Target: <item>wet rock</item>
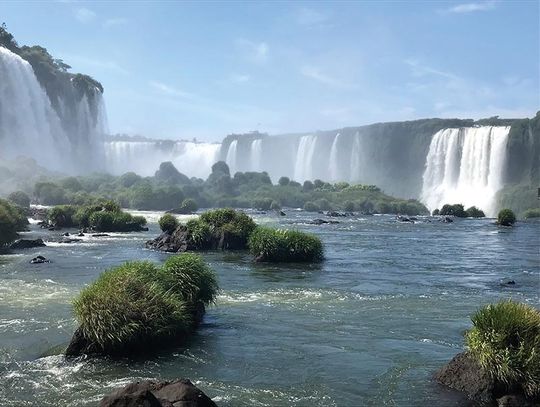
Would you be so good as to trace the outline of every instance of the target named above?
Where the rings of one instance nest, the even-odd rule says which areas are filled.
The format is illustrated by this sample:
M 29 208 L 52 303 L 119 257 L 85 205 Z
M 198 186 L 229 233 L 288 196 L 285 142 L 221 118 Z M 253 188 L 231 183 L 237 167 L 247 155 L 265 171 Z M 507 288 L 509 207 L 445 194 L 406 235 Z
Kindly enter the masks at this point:
M 178 379 L 170 382 L 166 381 L 162 382 L 148 381 L 135 382 L 113 392 L 102 399 L 98 407 L 133 407 L 137 406 L 160 407 L 218 407 L 213 401 L 187 379 Z
M 50 260 L 47 259 L 43 256 L 39 255 L 30 260 L 30 264 L 35 264 L 50 263 Z
M 468 352 L 464 352 L 457 355 L 446 365 L 435 374 L 434 379 L 441 384 L 464 393 L 468 398 L 481 405 L 491 406 L 496 405 L 500 407 L 527 407 L 538 406 L 539 400 L 532 400 L 527 398 L 519 388 L 510 388 L 506 385 L 492 378 Z
M 65 232 L 62 236 L 70 236 L 70 233 L 69 232 Z
M 280 216 L 286 216 L 286 213 L 284 211 L 280 210 L 279 213 Z
M 335 211 L 328 211 L 327 213 L 326 211 L 326 216 L 331 217 L 346 217 L 347 215 L 346 213 L 342 213 Z
M 29 239 L 20 239 L 10 244 L 9 248 L 14 250 L 21 249 L 25 249 L 37 247 L 41 247 L 46 246 L 42 239 L 38 238 L 33 240 Z
M 333 220 L 328 221 L 323 219 L 317 218 L 318 219 L 314 219 L 307 222 L 309 224 L 317 225 L 328 224 L 337 224 L 341 222 Z
M 86 235 L 82 232 L 80 232 L 76 235 L 79 237 L 83 237 Z
M 453 221 L 453 219 L 451 217 L 445 216 L 439 219 L 440 222 L 445 223 L 452 223 Z
M 64 238 L 60 240 L 59 240 L 58 244 L 59 243 L 65 244 L 78 243 L 82 241 L 82 239 L 72 238 Z
M 415 221 L 408 217 L 400 215 L 399 215 L 395 218 L 399 221 L 402 222 L 406 222 L 415 223 L 413 222 Z
M 110 235 L 106 233 L 96 233 L 91 235 L 93 237 L 109 237 Z

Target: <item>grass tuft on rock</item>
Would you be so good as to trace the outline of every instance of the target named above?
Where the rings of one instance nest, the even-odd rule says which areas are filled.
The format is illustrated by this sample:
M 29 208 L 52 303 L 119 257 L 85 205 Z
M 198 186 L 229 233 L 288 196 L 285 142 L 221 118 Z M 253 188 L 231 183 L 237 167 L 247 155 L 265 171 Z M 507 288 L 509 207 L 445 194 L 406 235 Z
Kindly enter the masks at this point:
M 528 397 L 540 397 L 540 311 L 529 305 L 508 300 L 482 307 L 472 316 L 473 327 L 466 335 L 466 342 L 471 354 L 491 377 L 510 388 L 520 387 Z
M 179 223 L 176 217 L 172 215 L 167 213 L 161 217 L 160 218 L 158 222 L 161 230 L 164 232 L 171 233 L 179 226 Z
M 516 217 L 513 211 L 509 209 L 502 209 L 498 214 L 497 220 L 497 224 L 504 226 L 513 226 L 516 221 Z
M 317 236 L 299 231 L 280 229 L 275 229 L 264 227 L 257 227 L 250 237 L 248 244 L 250 252 L 255 256 L 256 261 L 265 262 L 321 262 L 324 258 L 324 251 L 322 242 Z
M 196 313 L 201 303 L 205 305 L 213 302 L 218 290 L 217 280 L 213 272 L 200 257 L 194 254 L 184 254 L 169 258 L 162 268 L 150 262 L 144 261 L 128 262 L 103 272 L 96 281 L 85 288 L 74 301 L 74 313 L 84 337 L 99 348 L 103 354 L 114 353 L 124 348 L 129 349 L 150 341 L 189 333 L 198 320 Z

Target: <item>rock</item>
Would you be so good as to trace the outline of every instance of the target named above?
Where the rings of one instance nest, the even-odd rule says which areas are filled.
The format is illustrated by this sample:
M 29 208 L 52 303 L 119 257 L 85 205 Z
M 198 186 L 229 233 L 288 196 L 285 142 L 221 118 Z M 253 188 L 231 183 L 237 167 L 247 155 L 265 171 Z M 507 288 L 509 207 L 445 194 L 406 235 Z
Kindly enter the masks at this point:
M 35 264 L 50 263 L 50 260 L 47 259 L 43 256 L 39 255 L 30 260 L 30 264 Z
M 82 241 L 82 239 L 72 238 L 64 238 L 60 240 L 59 241 L 58 243 L 66 244 L 77 243 Z
M 83 237 L 86 235 L 82 232 L 80 232 L 76 235 L 79 237 Z
M 29 239 L 21 239 L 17 240 L 10 245 L 9 248 L 14 250 L 19 249 L 25 249 L 37 247 L 41 247 L 46 246 L 42 239 L 38 238 L 33 240 Z
M 341 223 L 338 221 L 333 221 L 335 220 L 327 221 L 319 218 L 306 222 L 309 224 L 317 225 L 328 224 L 336 224 Z
M 453 221 L 453 219 L 447 216 L 440 218 L 440 222 L 445 223 L 452 223 Z
M 143 231 L 149 231 L 149 228 L 147 227 L 140 227 L 140 229 L 138 230 Z
M 162 382 L 148 381 L 135 382 L 113 392 L 102 399 L 98 407 L 134 407 L 138 406 L 159 407 L 218 407 L 213 401 L 187 379 L 178 379 L 170 382 L 166 381 Z
M 93 237 L 108 237 L 111 235 L 104 233 L 96 233 L 91 235 Z
M 435 381 L 441 384 L 466 394 L 468 398 L 479 404 L 488 406 L 497 405 L 500 407 L 527 407 L 538 406 L 538 399 L 533 400 L 529 399 L 522 393 L 522 389 L 515 387 L 511 388 L 491 377 L 468 352 L 464 352 L 457 355 L 446 365 L 437 372 L 434 377 Z
M 506 285 L 514 285 L 516 284 L 514 280 L 510 280 L 506 282 Z
M 402 222 L 407 222 L 414 223 L 414 221 L 410 218 L 405 216 L 399 215 L 395 218 L 399 221 Z
M 70 233 L 69 232 L 65 232 L 62 236 L 70 236 Z
M 348 216 L 344 213 L 341 213 L 334 211 L 328 211 L 326 214 L 326 216 L 333 217 L 345 217 Z
M 286 216 L 286 213 L 284 211 L 280 210 L 279 213 L 280 216 Z

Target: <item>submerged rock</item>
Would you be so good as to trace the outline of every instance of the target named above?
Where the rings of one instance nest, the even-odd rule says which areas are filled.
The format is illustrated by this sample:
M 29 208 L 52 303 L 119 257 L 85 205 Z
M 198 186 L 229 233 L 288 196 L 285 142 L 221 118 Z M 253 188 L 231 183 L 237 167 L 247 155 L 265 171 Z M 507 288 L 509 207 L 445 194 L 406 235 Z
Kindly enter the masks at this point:
M 314 219 L 307 222 L 307 224 L 319 225 L 326 224 L 337 224 L 341 222 L 332 220 L 328 221 L 318 218 L 316 219 Z
M 60 240 L 59 240 L 58 244 L 59 243 L 65 244 L 78 243 L 82 241 L 82 239 L 72 238 L 64 238 Z
M 496 405 L 500 407 L 527 407 L 538 406 L 538 400 L 533 400 L 527 399 L 520 389 L 507 388 L 504 384 L 498 382 L 488 374 L 472 356 L 468 352 L 464 352 L 457 355 L 447 364 L 436 373 L 434 377 L 435 381 L 441 384 L 465 394 L 468 398 L 481 405 L 491 406 Z
M 137 406 L 146 407 L 217 407 L 217 405 L 204 393 L 187 379 L 178 379 L 170 382 L 166 381 L 162 382 L 148 381 L 135 382 L 113 392 L 102 399 L 98 407 L 135 407 Z
M 93 236 L 91 237 L 109 237 L 110 235 L 106 233 L 96 233 L 91 235 Z
M 30 260 L 31 265 L 32 264 L 35 264 L 50 263 L 50 260 L 45 258 L 44 256 L 39 255 Z
M 41 247 L 46 246 L 42 239 L 38 238 L 33 240 L 29 239 L 21 239 L 17 240 L 10 245 L 9 248 L 14 250 L 19 249 L 25 249 L 37 247 Z

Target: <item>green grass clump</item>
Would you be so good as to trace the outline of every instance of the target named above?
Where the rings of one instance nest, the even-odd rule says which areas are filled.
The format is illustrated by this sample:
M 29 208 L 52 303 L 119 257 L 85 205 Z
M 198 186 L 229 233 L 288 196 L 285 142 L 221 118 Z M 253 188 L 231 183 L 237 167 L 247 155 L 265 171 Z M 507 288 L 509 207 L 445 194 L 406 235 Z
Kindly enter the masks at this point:
M 52 226 L 60 228 L 65 227 L 72 227 L 77 226 L 73 218 L 77 210 L 77 207 L 72 205 L 58 205 L 48 210 L 47 214 L 47 218 L 49 222 Z
M 472 316 L 473 327 L 466 335 L 466 342 L 471 354 L 487 372 L 490 376 L 508 387 L 521 387 L 526 395 L 530 397 L 540 396 L 540 311 L 531 306 L 509 300 L 485 306 L 479 310 Z
M 208 304 L 214 301 L 218 288 L 215 275 L 198 255 L 191 254 L 184 254 L 169 258 L 162 268 L 150 262 L 144 261 L 128 262 L 103 272 L 95 282 L 83 289 L 73 303 L 75 316 L 85 337 L 100 348 L 103 353 L 113 353 L 134 347 L 152 340 L 188 333 L 197 321 L 195 313 L 198 304 Z
M 20 207 L 11 203 L 4 199 L 0 199 L 0 247 L 9 243 L 10 243 L 18 237 L 17 232 L 20 231 L 25 230 L 28 223 L 28 220 L 24 213 L 24 210 Z
M 256 227 L 256 225 L 252 218 L 244 213 L 228 208 L 212 210 L 202 213 L 198 220 L 192 222 L 188 222 L 188 230 L 198 233 L 222 234 L 222 232 L 226 232 L 230 233 L 238 238 L 247 242 L 248 237 Z
M 504 226 L 513 226 L 516 221 L 516 217 L 512 210 L 508 209 L 503 209 L 498 213 L 497 222 L 498 224 Z
M 89 226 L 93 229 L 100 232 L 122 232 L 139 231 L 146 223 L 146 219 L 142 216 L 134 216 L 126 212 L 120 211 L 113 212 L 107 211 L 101 211 L 97 212 L 93 212 L 89 218 Z
M 485 217 L 485 213 L 480 209 L 475 206 L 472 206 L 466 210 L 466 216 L 468 217 L 477 218 L 481 218 Z
M 525 219 L 540 218 L 540 208 L 532 208 L 525 211 L 524 210 L 522 217 Z
M 172 233 L 179 225 L 179 223 L 176 217 L 170 214 L 166 214 L 161 217 L 160 218 L 158 222 L 161 229 L 164 232 Z
M 250 237 L 248 244 L 250 251 L 255 257 L 257 261 L 270 262 L 321 262 L 324 258 L 324 252 L 322 243 L 320 239 L 314 235 L 298 231 L 279 229 L 273 229 L 265 227 L 257 227 Z

